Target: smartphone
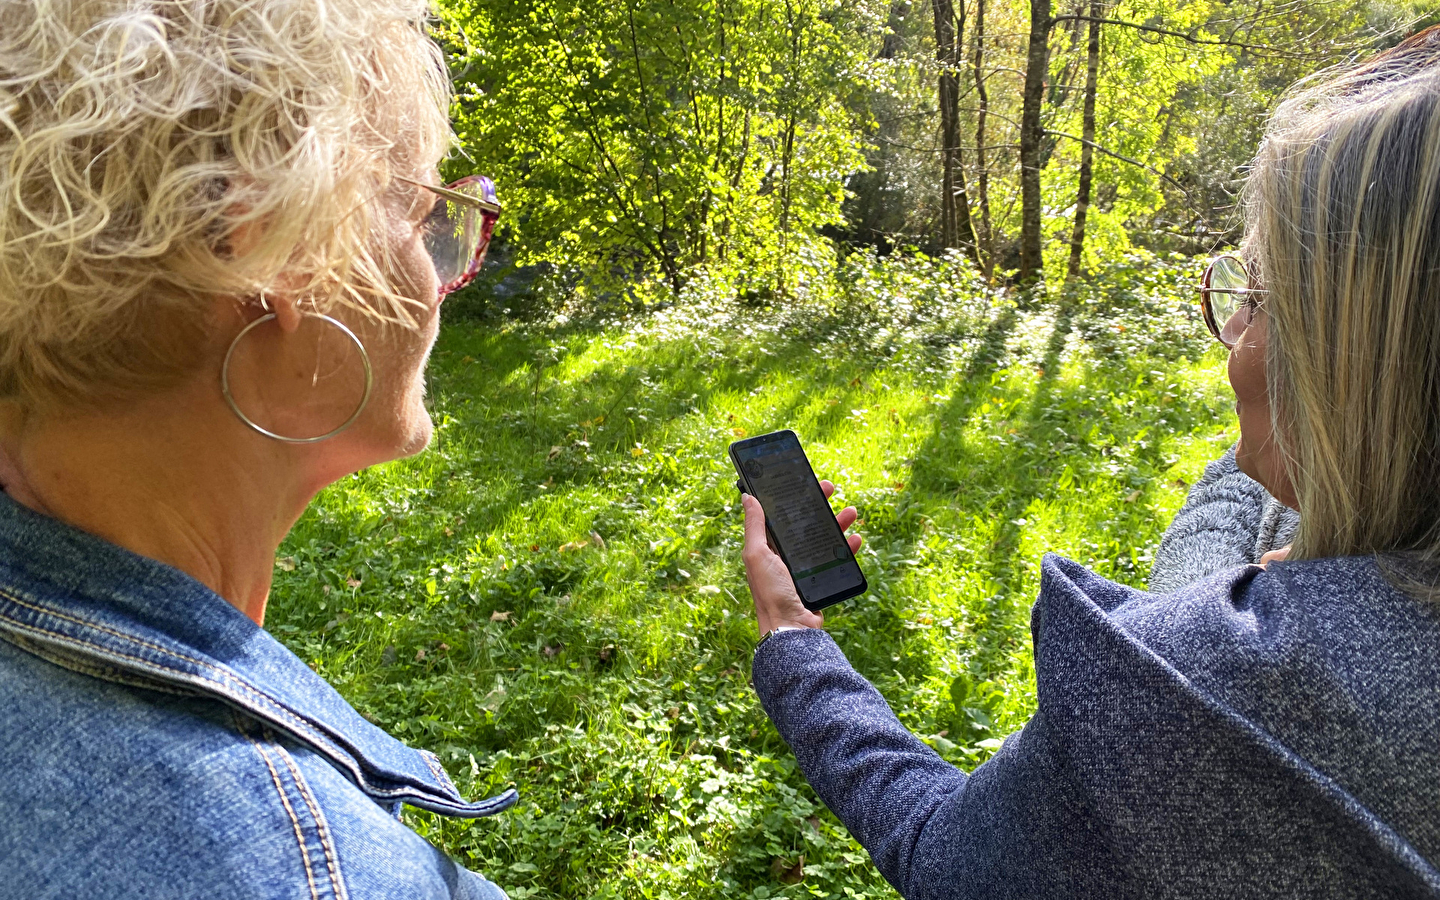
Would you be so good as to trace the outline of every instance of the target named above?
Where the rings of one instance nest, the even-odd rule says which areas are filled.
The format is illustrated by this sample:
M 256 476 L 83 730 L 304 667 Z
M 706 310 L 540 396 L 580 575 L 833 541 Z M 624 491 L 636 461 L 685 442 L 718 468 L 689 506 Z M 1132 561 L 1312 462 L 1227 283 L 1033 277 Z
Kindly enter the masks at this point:
M 813 612 L 866 592 L 868 585 L 794 431 L 782 430 L 731 443 L 728 451 L 739 477 L 737 486 L 761 503 L 772 545 L 787 566 L 804 606 Z

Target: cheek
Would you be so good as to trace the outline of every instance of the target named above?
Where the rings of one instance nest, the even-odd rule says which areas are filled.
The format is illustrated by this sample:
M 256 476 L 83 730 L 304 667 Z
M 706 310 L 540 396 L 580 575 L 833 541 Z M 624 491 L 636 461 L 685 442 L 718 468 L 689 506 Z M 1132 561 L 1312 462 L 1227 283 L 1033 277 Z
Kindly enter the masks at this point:
M 1236 451 L 1237 464 L 1244 473 L 1270 488 L 1274 480 L 1271 456 L 1274 451 L 1269 391 L 1267 382 L 1266 333 L 1263 320 L 1258 328 L 1253 328 L 1246 332 L 1230 355 L 1228 363 L 1228 377 L 1236 398 L 1236 408 L 1241 432 Z
M 1266 382 L 1266 366 L 1264 356 L 1264 346 L 1245 340 L 1231 352 L 1228 362 L 1228 377 L 1237 400 L 1241 405 L 1262 404 L 1268 406 L 1268 386 Z
M 396 252 L 395 288 L 402 296 L 418 301 L 428 307 L 435 305 L 438 301 L 439 285 L 434 265 L 421 237 L 417 232 L 411 231 Z

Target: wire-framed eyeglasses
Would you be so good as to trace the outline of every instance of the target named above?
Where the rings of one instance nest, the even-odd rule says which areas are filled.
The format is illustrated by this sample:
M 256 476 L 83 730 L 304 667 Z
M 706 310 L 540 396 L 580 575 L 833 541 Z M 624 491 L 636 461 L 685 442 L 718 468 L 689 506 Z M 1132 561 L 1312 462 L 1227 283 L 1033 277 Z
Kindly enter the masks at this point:
M 1267 291 L 1253 286 L 1254 281 L 1245 262 L 1235 254 L 1223 254 L 1213 259 L 1205 269 L 1199 287 L 1202 316 L 1209 331 L 1228 349 L 1233 349 L 1240 336 L 1253 320 L 1254 315 Z
M 400 181 L 425 189 L 437 195 L 438 200 L 422 224 L 426 247 L 433 261 L 440 284 L 439 292 L 442 296 L 462 288 L 472 280 L 480 269 L 502 208 L 497 199 L 493 182 L 485 176 L 471 175 L 443 186 L 431 184 L 400 176 L 394 176 Z

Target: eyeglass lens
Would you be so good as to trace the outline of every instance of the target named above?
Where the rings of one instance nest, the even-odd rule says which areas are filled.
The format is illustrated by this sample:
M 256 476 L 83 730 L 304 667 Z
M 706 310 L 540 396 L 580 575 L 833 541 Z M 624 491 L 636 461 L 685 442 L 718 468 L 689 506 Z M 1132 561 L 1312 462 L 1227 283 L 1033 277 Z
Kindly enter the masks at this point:
M 1249 276 L 1242 262 L 1235 257 L 1223 256 L 1213 261 L 1207 285 L 1207 295 L 1215 325 L 1219 332 L 1218 337 L 1226 346 L 1233 346 L 1249 323 L 1249 314 L 1250 305 L 1245 302 L 1250 284 Z
M 459 289 L 473 279 L 483 261 L 497 218 L 496 214 L 439 195 L 424 224 L 425 243 L 434 263 L 443 294 Z M 452 190 L 492 204 L 497 202 L 492 182 L 482 176 L 471 176 L 446 187 Z

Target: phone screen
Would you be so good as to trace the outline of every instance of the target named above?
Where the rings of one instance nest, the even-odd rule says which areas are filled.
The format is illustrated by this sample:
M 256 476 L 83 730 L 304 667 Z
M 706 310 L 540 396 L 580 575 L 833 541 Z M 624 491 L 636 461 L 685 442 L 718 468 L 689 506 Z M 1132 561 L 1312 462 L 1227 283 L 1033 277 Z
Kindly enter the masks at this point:
M 788 429 L 731 444 L 732 459 L 748 492 L 760 501 L 776 548 L 788 567 L 801 598 L 807 608 L 818 609 L 859 594 L 866 590 L 866 581 L 795 434 Z

